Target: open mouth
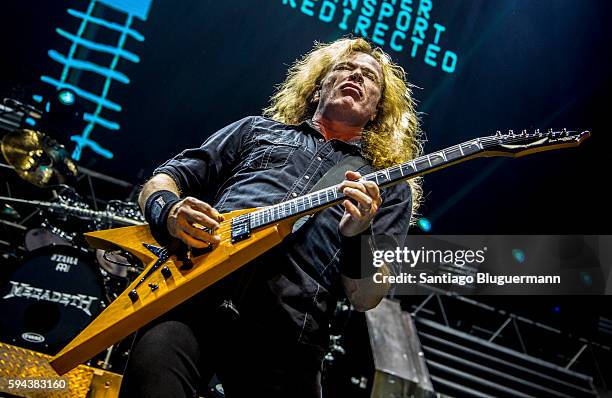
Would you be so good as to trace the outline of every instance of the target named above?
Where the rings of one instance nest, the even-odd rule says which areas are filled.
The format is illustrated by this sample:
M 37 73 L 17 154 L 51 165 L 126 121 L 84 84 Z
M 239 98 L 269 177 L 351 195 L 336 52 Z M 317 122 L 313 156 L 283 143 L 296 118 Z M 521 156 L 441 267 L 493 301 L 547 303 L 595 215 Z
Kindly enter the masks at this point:
M 345 92 L 349 92 L 357 95 L 358 98 L 361 98 L 363 95 L 360 87 L 354 84 L 350 83 L 345 83 L 340 87 L 341 91 Z

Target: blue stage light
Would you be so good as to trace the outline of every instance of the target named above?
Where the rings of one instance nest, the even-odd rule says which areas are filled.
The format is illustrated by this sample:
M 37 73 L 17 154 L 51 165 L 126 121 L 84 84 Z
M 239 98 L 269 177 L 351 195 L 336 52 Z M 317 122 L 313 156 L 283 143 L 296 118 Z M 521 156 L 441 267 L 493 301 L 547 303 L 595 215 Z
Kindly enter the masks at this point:
M 561 307 L 557 305 L 558 306 L 554 306 L 552 310 L 555 313 L 559 314 L 561 311 Z
M 417 224 L 422 231 L 426 232 L 430 232 L 431 230 L 431 223 L 428 219 L 423 217 L 424 218 L 420 218 L 417 222 Z
M 580 276 L 581 280 L 585 285 L 590 286 L 592 285 L 593 281 L 593 280 L 590 274 L 586 272 L 580 272 Z
M 517 261 L 519 263 L 524 263 L 525 259 L 525 253 L 520 249 L 513 249 L 512 251 L 512 255 L 516 262 Z
M 66 89 L 63 89 L 58 91 L 57 96 L 59 102 L 64 105 L 69 106 L 73 105 L 75 102 L 76 98 L 75 93 L 71 91 Z

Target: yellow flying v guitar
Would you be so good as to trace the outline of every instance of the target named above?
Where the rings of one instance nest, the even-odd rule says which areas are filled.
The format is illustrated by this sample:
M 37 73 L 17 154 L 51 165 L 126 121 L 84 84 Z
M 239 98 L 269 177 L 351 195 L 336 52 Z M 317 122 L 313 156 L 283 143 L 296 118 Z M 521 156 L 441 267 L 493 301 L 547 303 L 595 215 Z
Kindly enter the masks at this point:
M 217 248 L 204 253 L 194 253 L 188 258 L 172 253 L 167 247 L 161 247 L 152 237 L 147 225 L 127 227 L 86 233 L 87 242 L 93 247 L 108 250 L 122 249 L 138 257 L 146 267 L 140 276 L 76 337 L 51 360 L 51 365 L 60 375 L 67 372 L 209 286 L 218 281 L 281 242 L 291 231 L 296 220 L 342 201 L 345 197 L 338 189 L 338 184 L 324 189 L 274 205 L 262 208 L 238 210 L 223 214 L 224 220 L 216 232 L 221 236 L 221 242 Z M 479 138 L 366 175 L 362 179 L 376 182 L 382 188 L 473 158 L 497 156 L 517 157 L 541 151 L 577 146 L 591 134 L 587 131 L 552 131 L 542 132 L 536 130 L 530 133 L 526 131 L 516 134 L 512 132 Z

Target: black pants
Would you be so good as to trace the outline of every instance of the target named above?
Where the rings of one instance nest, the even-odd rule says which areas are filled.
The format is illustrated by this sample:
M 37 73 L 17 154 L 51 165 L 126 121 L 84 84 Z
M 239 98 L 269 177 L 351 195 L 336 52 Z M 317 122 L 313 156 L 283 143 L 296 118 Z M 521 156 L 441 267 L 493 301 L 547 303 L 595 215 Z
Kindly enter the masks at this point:
M 209 308 L 197 299 L 183 304 L 139 332 L 136 342 L 131 352 L 120 393 L 121 398 L 196 397 L 203 392 L 213 374 L 217 374 L 224 387 L 226 397 L 233 398 L 260 396 L 271 397 L 313 398 L 321 396 L 321 355 L 311 347 L 289 340 L 270 338 L 269 325 L 264 327 L 242 320 L 230 319 L 229 315 L 216 308 Z

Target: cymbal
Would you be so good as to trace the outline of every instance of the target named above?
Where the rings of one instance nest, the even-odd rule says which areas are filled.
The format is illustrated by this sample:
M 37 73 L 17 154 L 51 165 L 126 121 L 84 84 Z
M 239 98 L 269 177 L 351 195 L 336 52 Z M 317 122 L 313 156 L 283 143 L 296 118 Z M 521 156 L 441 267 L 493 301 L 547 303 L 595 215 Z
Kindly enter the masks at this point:
M 32 130 L 16 130 L 5 135 L 2 140 L 1 146 L 3 155 L 7 161 L 11 165 L 17 170 L 25 171 L 30 169 L 34 164 L 36 159 L 43 155 L 42 142 L 42 133 Z
M 10 132 L 4 136 L 0 145 L 4 158 L 15 170 L 20 177 L 29 182 L 40 187 L 48 186 L 53 181 L 63 183 L 76 176 L 77 170 L 76 166 L 69 156 L 64 146 L 47 136 L 35 130 L 23 129 Z

